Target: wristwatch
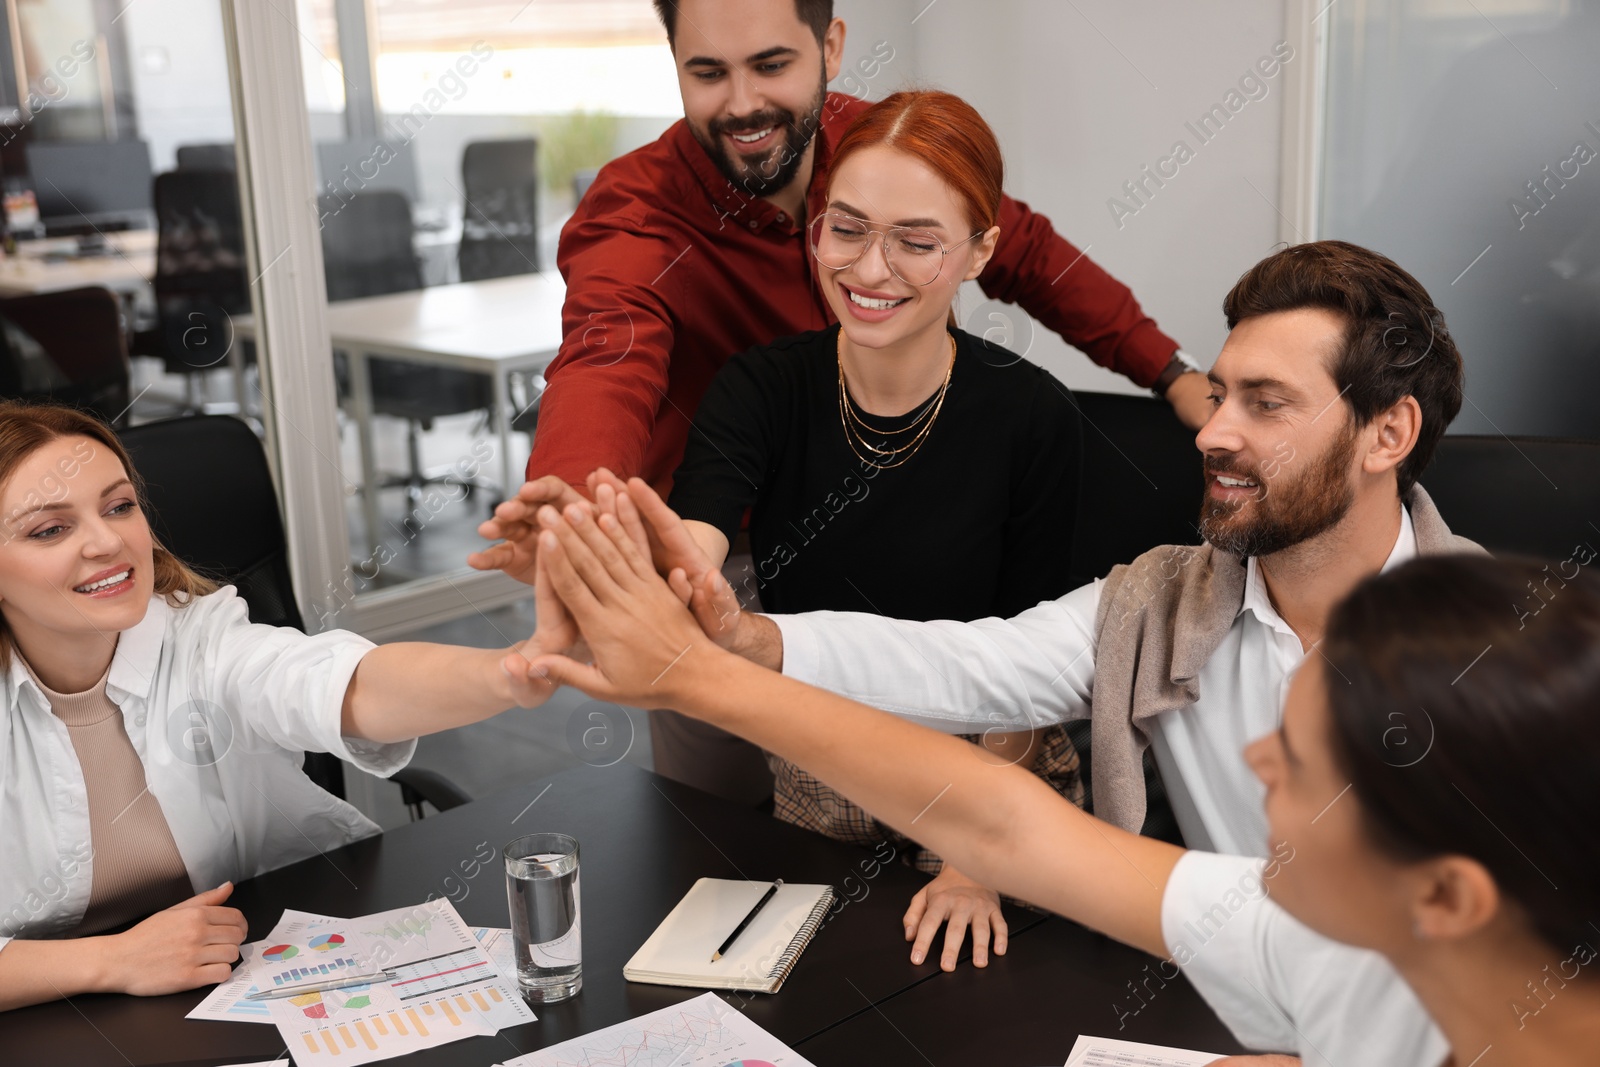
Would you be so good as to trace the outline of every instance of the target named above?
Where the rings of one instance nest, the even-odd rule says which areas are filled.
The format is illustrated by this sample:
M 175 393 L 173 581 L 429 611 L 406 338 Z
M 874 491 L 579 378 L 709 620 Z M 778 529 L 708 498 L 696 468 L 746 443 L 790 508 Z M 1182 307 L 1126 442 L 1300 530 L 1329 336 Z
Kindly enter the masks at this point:
M 1176 349 L 1169 362 L 1152 385 L 1150 390 L 1158 397 L 1165 397 L 1167 391 L 1173 382 L 1184 373 L 1202 370 L 1196 360 L 1181 349 Z

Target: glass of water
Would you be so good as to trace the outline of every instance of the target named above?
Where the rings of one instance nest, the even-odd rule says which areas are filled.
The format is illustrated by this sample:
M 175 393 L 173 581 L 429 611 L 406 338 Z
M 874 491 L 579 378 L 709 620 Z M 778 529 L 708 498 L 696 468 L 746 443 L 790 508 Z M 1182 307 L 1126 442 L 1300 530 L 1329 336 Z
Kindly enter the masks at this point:
M 577 840 L 565 834 L 545 833 L 517 838 L 504 847 L 508 899 L 520 988 L 525 998 L 540 1004 L 563 1000 L 578 993 L 582 984 L 581 920 L 579 882 L 579 848 Z

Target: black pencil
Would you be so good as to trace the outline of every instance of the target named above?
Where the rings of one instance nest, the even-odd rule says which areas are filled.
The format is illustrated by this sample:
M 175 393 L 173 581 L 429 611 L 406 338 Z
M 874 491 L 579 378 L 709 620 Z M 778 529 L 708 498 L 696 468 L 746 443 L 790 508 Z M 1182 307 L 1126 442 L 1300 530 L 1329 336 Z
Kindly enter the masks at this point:
M 783 884 L 782 878 L 774 881 L 766 892 L 715 952 L 711 959 L 712 964 L 719 961 L 728 951 L 737 939 L 772 898 Z

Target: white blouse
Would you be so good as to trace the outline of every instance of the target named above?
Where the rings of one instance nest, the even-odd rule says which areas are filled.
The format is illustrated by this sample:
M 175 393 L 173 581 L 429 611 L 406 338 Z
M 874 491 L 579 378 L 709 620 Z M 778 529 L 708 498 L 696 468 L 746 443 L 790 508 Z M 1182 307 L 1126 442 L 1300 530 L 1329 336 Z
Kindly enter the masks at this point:
M 976 733 L 991 729 L 1035 729 L 1090 716 L 1096 653 L 1096 621 L 1103 580 L 1098 580 L 1007 619 L 914 622 L 863 613 L 827 612 L 769 616 L 783 634 L 783 674 L 947 733 Z M 1286 688 L 1305 655 L 1297 636 L 1273 606 L 1256 559 L 1249 559 L 1243 599 L 1232 627 L 1198 674 L 1199 700 L 1153 719 L 1152 748 L 1186 845 L 1191 848 L 1236 855 L 1266 856 L 1268 849 L 1263 787 L 1244 759 L 1246 744 L 1279 728 Z M 1382 569 L 1388 571 L 1417 554 L 1414 526 L 1407 510 L 1400 506 L 1400 533 Z
M 300 769 L 305 750 L 330 752 L 373 774 L 388 776 L 409 763 L 417 742 L 379 744 L 341 737 L 342 704 L 350 678 L 372 643 L 350 632 L 335 631 L 309 636 L 292 629 L 249 623 L 245 603 L 228 587 L 175 609 L 155 596 L 143 620 L 119 636 L 106 691 L 119 710 L 196 892 L 258 874 L 377 833 L 378 827 L 348 804 L 319 789 Z M 13 937 L 59 937 L 79 924 L 91 895 L 93 856 L 85 780 L 68 732 L 14 650 L 3 688 L 0 722 L 0 949 Z
M 1190 851 L 1181 858 L 1169 878 L 1162 901 L 1162 933 L 1174 962 L 1243 1045 L 1259 1050 L 1297 1053 L 1308 1067 L 1441 1067 L 1450 1052 L 1448 1042 L 1397 970 L 1379 953 L 1337 942 L 1311 930 L 1270 899 L 1263 876 L 1266 861 Z

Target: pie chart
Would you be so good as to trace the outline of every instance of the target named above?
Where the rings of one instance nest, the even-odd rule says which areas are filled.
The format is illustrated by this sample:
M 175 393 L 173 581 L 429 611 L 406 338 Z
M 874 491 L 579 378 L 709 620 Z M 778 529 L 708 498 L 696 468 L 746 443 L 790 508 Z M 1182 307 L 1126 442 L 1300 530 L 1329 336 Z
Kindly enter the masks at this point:
M 345 938 L 340 934 L 335 933 L 331 934 L 320 934 L 310 938 L 309 945 L 311 949 L 324 952 L 336 949 L 345 944 Z
M 282 944 L 268 948 L 263 954 L 263 959 L 270 962 L 282 962 L 293 958 L 298 955 L 298 949 L 292 944 Z

